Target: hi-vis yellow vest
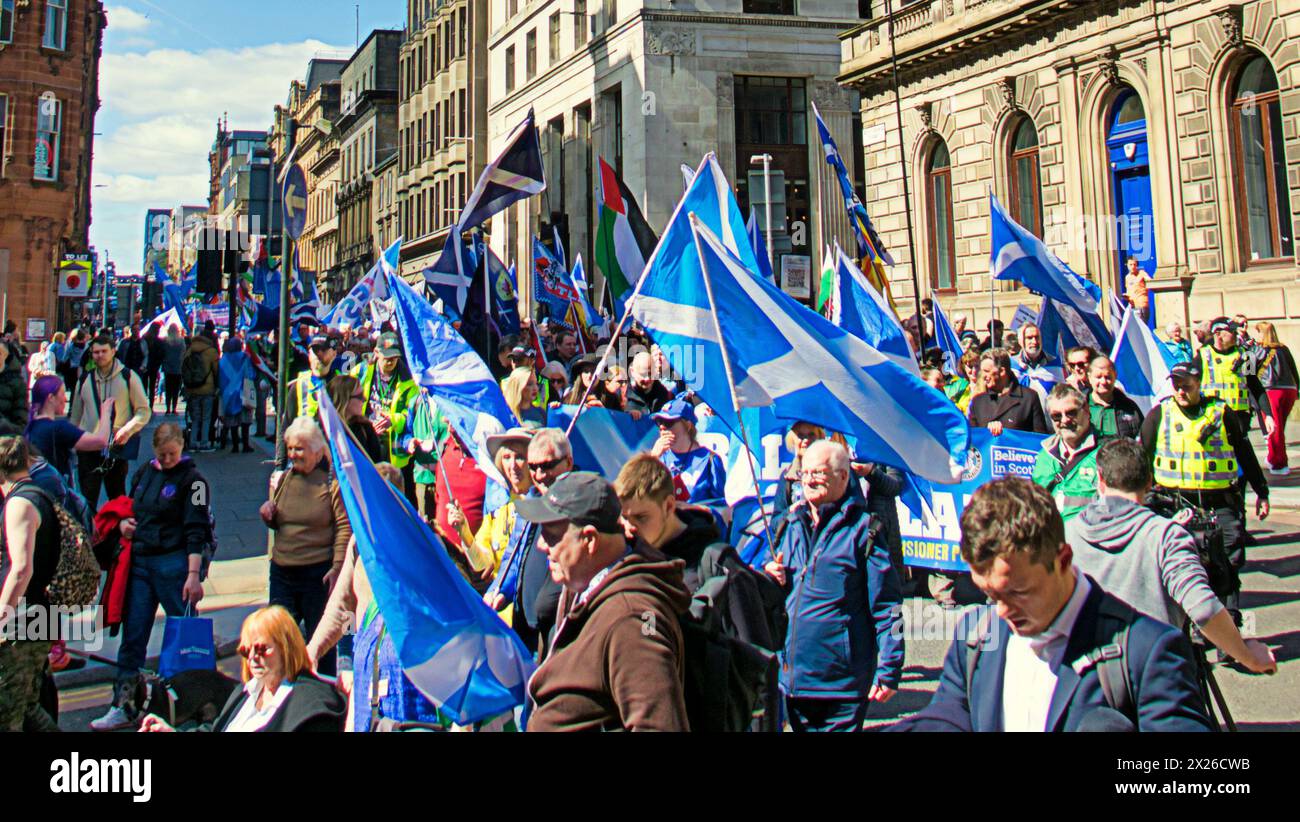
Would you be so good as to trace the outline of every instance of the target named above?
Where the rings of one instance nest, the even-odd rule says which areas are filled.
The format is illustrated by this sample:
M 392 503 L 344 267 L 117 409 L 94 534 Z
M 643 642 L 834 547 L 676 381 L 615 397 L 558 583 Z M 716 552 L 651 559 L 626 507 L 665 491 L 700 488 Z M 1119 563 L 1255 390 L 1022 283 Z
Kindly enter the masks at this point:
M 298 415 L 302 416 L 315 417 L 319 406 L 317 394 L 312 384 L 313 376 L 310 371 L 303 371 L 294 382 L 297 403 Z M 324 384 L 321 389 L 324 390 Z
M 1199 352 L 1203 371 L 1201 389 L 1203 395 L 1220 398 L 1233 411 L 1249 411 L 1247 398 L 1246 380 L 1234 369 L 1242 355 L 1238 348 L 1227 354 L 1220 353 L 1210 345 L 1204 345 Z
M 1188 490 L 1206 490 L 1227 489 L 1238 478 L 1238 468 L 1235 454 L 1226 437 L 1223 418 L 1227 406 L 1219 399 L 1205 398 L 1200 417 L 1188 420 L 1171 397 L 1162 403 L 1162 417 L 1155 450 L 1154 474 L 1156 483 L 1163 487 Z M 1207 429 L 1210 433 L 1202 443 L 1201 436 Z

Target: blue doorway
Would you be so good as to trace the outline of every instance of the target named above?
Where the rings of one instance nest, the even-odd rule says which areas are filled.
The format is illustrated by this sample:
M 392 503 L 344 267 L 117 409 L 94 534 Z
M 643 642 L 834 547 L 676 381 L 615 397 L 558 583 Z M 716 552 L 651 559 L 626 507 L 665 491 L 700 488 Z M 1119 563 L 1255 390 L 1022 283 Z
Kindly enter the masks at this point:
M 1148 277 L 1154 277 L 1157 265 L 1146 121 L 1141 100 L 1133 89 L 1127 88 L 1115 100 L 1109 113 L 1106 143 L 1116 223 L 1116 249 L 1114 274 L 1112 283 L 1116 293 L 1125 294 L 1125 274 L 1129 257 L 1134 257 Z

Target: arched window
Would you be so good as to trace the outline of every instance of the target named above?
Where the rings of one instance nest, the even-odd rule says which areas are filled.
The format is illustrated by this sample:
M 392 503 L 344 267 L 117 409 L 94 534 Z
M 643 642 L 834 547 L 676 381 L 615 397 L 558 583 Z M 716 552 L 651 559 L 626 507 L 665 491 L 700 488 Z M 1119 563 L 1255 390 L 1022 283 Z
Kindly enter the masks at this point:
M 1282 121 L 1276 75 L 1265 57 L 1255 56 L 1241 68 L 1232 91 L 1231 118 L 1233 173 L 1238 201 L 1236 210 L 1240 248 L 1246 265 L 1264 263 L 1294 256 Z
M 951 290 L 956 288 L 956 261 L 952 207 L 951 168 L 949 152 L 944 141 L 939 141 L 931 151 L 926 173 L 929 241 L 931 252 L 931 287 L 937 290 Z
M 1008 168 L 1010 177 L 1011 215 L 1013 219 L 1041 239 L 1043 232 L 1038 133 L 1032 120 L 1024 116 L 1014 131 L 1010 145 Z

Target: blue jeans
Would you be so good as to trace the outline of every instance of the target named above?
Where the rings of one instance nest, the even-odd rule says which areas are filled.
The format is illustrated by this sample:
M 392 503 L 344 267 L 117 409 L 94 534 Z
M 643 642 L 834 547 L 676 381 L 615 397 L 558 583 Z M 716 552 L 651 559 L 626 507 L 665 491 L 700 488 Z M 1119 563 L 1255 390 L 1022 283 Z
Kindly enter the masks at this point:
M 329 592 L 322 579 L 331 570 L 332 561 L 303 566 L 282 566 L 274 562 L 270 564 L 268 605 L 279 605 L 285 608 L 302 627 L 305 639 L 310 640 L 323 615 L 328 599 Z M 318 660 L 317 671 L 322 674 L 332 676 L 336 673 L 336 653 L 333 649 Z
M 203 395 L 190 394 L 187 398 L 187 403 L 191 411 L 190 445 L 193 449 L 210 447 L 209 433 L 212 425 L 215 394 Z
M 188 552 L 181 550 L 154 556 L 132 556 L 130 576 L 127 588 L 124 621 L 118 656 L 118 672 L 115 696 L 118 700 L 127 698 L 138 677 L 140 667 L 144 664 L 157 609 L 160 603 L 168 616 L 184 616 L 186 607 L 182 597 L 182 592 L 188 573 L 189 565 Z
M 848 701 L 832 699 L 814 699 L 786 697 L 786 706 L 791 727 L 794 732 L 861 732 L 870 703 L 866 698 L 856 701 Z

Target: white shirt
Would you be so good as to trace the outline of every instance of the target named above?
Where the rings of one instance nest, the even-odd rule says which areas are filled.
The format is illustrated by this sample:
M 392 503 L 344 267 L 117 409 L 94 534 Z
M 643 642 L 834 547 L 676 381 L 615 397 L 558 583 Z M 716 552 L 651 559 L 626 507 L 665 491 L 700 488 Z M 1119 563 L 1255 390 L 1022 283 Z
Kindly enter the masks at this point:
M 1006 653 L 1003 686 L 1003 727 L 1005 731 L 1045 731 L 1051 701 L 1057 682 L 1056 670 L 1062 663 L 1070 635 L 1091 587 L 1086 577 L 1072 569 L 1075 579 L 1074 589 L 1066 604 L 1051 625 L 1037 636 L 1021 636 L 1011 632 Z
M 269 697 L 261 711 L 256 706 L 263 687 L 259 680 L 253 678 L 243 686 L 247 697 L 239 710 L 225 729 L 225 732 L 255 732 L 265 727 L 293 690 L 293 685 L 282 681 L 274 694 Z

